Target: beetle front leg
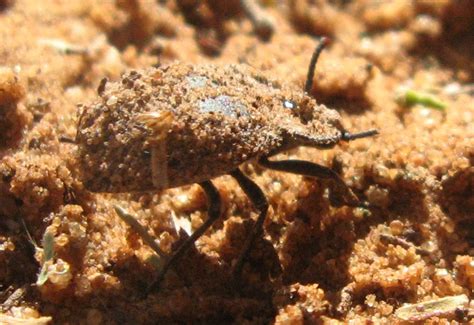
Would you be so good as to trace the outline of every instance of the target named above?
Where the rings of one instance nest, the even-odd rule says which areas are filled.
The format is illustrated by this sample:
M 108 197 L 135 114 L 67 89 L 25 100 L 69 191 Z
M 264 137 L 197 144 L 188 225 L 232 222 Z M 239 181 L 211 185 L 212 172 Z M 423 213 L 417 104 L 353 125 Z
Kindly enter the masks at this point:
M 184 241 L 172 255 L 168 258 L 160 271 L 156 281 L 150 287 L 150 291 L 154 289 L 159 284 L 166 274 L 169 269 L 174 266 L 177 262 L 189 249 L 221 215 L 221 199 L 218 191 L 211 181 L 204 181 L 199 184 L 206 193 L 208 201 L 208 218 L 193 234 Z
M 281 171 L 312 177 L 332 180 L 336 187 L 336 189 L 342 193 L 346 204 L 350 206 L 360 206 L 360 202 L 358 198 L 346 184 L 338 174 L 328 167 L 322 166 L 312 162 L 301 160 L 292 160 L 272 161 L 268 160 L 268 157 L 261 157 L 258 164 L 270 169 Z
M 229 174 L 235 178 L 240 186 L 249 198 L 255 207 L 260 213 L 253 227 L 251 232 L 246 239 L 242 250 L 238 258 L 233 271 L 236 279 L 240 279 L 241 272 L 246 259 L 255 240 L 255 238 L 261 234 L 263 229 L 263 225 L 268 209 L 268 202 L 263 192 L 257 184 L 243 173 L 240 169 L 236 169 Z

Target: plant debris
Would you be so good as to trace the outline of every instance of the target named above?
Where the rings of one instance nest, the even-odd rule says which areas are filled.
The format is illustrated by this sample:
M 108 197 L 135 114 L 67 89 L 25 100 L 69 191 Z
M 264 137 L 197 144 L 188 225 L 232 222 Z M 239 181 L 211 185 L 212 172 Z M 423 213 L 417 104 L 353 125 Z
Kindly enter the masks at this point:
M 154 238 L 149 234 L 147 229 L 140 224 L 133 215 L 129 214 L 126 210 L 119 206 L 115 204 L 114 208 L 118 216 L 125 222 L 146 241 L 147 245 L 148 245 L 162 258 L 166 257 L 166 253 L 162 251 L 158 244 L 156 242 Z
M 426 320 L 433 317 L 455 317 L 457 310 L 462 310 L 467 308 L 469 303 L 469 298 L 465 295 L 459 295 L 457 296 L 453 296 L 436 299 L 415 304 L 406 304 L 395 311 L 395 315 L 402 320 L 413 322 Z

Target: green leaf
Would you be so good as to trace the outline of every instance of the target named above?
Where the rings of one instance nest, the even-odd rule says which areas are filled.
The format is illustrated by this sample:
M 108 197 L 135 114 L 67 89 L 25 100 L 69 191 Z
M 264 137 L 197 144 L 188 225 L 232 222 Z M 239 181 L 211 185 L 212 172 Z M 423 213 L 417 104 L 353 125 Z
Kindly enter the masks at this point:
M 397 100 L 400 104 L 408 107 L 413 106 L 417 104 L 427 107 L 433 108 L 442 111 L 444 111 L 447 105 L 433 95 L 428 93 L 419 92 L 412 89 L 408 89 L 402 93 L 398 97 L 397 95 Z
M 48 272 L 48 268 L 52 263 L 54 256 L 54 237 L 52 233 L 46 231 L 43 236 L 42 240 L 43 250 L 43 259 L 40 273 L 37 280 L 36 284 L 39 286 L 43 285 L 47 281 L 49 276 Z
M 43 263 L 39 276 L 38 274 L 38 278 L 36 284 L 39 286 L 43 285 L 48 279 L 48 265 L 46 262 L 44 265 Z
M 44 251 L 43 264 L 48 261 L 53 259 L 54 257 L 54 238 L 53 234 L 49 232 L 45 232 L 42 239 L 42 243 Z

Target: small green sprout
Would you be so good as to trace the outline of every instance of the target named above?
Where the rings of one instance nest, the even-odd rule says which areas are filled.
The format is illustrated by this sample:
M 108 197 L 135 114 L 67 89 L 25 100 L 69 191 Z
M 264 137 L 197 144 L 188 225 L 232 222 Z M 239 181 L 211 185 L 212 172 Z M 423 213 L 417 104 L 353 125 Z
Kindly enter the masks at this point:
M 42 240 L 43 250 L 43 256 L 41 265 L 41 270 L 36 283 L 39 286 L 43 285 L 48 279 L 49 275 L 48 270 L 50 265 L 52 265 L 54 256 L 54 237 L 51 232 L 46 231 L 43 236 Z M 34 247 L 38 250 L 40 248 Z
M 49 271 L 48 273 L 49 267 L 53 264 L 54 254 L 54 237 L 52 233 L 47 231 L 43 234 L 42 242 L 43 248 L 39 247 L 36 242 L 32 237 L 26 225 L 25 220 L 21 219 L 23 226 L 24 227 L 29 241 L 35 249 L 37 253 L 42 251 L 43 255 L 41 263 L 41 268 L 36 284 L 39 286 L 43 285 L 49 278 Z
M 427 107 L 433 108 L 440 111 L 444 111 L 447 105 L 440 100 L 432 94 L 416 91 L 412 89 L 404 89 L 400 91 L 396 98 L 397 102 L 401 105 L 409 107 L 413 106 L 417 104 Z

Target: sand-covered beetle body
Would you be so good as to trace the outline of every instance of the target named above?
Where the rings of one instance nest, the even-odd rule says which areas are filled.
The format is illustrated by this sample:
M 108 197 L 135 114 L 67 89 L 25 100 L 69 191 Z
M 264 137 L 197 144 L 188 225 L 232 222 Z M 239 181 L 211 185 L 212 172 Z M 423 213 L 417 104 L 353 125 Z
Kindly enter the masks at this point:
M 127 73 L 119 82 L 100 85 L 98 102 L 80 108 L 76 140 L 84 184 L 90 190 L 100 192 L 121 192 L 159 190 L 198 182 L 208 197 L 208 219 L 197 229 L 170 255 L 165 255 L 153 240 L 143 239 L 165 260 L 155 283 L 159 284 L 167 272 L 221 215 L 221 202 L 219 192 L 210 179 L 225 174 L 232 175 L 260 213 L 244 244 L 241 253 L 234 264 L 234 275 L 238 278 L 255 238 L 261 234 L 268 207 L 268 203 L 262 189 L 238 168 L 242 163 L 252 160 L 267 168 L 318 178 L 330 179 L 345 204 L 355 206 L 359 205 L 359 200 L 337 173 L 328 168 L 308 161 L 296 160 L 275 161 L 269 159 L 273 154 L 298 146 L 329 148 L 340 142 L 374 135 L 378 132 L 373 130 L 352 134 L 343 129 L 338 112 L 316 103 L 309 95 L 312 85 L 315 66 L 320 53 L 327 42 L 323 39 L 312 55 L 304 91 L 270 80 L 263 74 L 245 65 L 193 65 L 177 63 L 162 67 Z M 121 208 L 116 206 L 116 212 L 125 220 L 135 220 Z
M 121 192 L 159 190 L 204 181 L 230 172 L 244 162 L 276 151 L 303 144 L 304 138 L 314 138 L 321 146 L 336 144 L 342 133 L 338 113 L 321 105 L 300 90 L 271 81 L 254 69 L 244 65 L 193 65 L 177 63 L 164 67 L 131 72 L 124 75 L 120 82 L 109 83 L 97 102 L 82 108 L 77 138 L 86 187 L 93 191 L 108 192 Z

